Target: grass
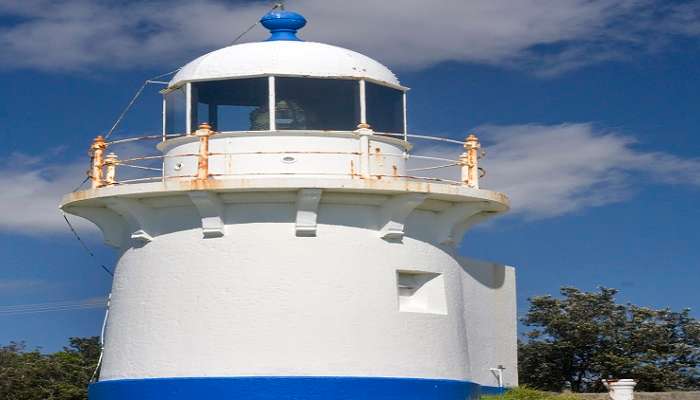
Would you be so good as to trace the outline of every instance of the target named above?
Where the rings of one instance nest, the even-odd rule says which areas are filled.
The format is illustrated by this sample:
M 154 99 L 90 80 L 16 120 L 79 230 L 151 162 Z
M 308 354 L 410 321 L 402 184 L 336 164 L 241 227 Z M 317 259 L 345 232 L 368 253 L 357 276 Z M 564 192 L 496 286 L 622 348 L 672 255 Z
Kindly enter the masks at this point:
M 572 394 L 560 394 L 540 391 L 526 387 L 517 387 L 509 390 L 502 395 L 496 395 L 482 396 L 481 400 L 580 400 L 580 398 Z

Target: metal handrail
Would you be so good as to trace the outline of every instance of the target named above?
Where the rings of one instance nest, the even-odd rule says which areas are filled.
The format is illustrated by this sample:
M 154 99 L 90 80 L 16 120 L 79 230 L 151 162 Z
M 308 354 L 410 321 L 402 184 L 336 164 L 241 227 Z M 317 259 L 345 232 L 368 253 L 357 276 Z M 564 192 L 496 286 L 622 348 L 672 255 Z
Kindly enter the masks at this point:
M 429 140 L 461 145 L 465 151 L 456 159 L 434 156 L 411 154 L 408 149 L 402 153 L 381 153 L 382 157 L 400 157 L 407 160 L 412 159 L 440 162 L 442 164 L 422 166 L 406 170 L 410 172 L 431 171 L 454 167 L 459 167 L 461 172 L 461 180 L 456 180 L 427 176 L 397 175 L 395 170 L 393 175 L 374 174 L 370 172 L 373 158 L 376 154 L 372 152 L 371 141 L 373 136 L 397 136 L 403 138 L 403 134 L 379 133 L 372 131 L 366 124 L 351 133 L 356 134 L 360 144 L 359 151 L 316 151 L 292 150 L 270 151 L 216 152 L 209 151 L 209 140 L 215 133 L 208 124 L 202 124 L 198 130 L 191 135 L 182 134 L 154 135 L 138 136 L 106 141 L 99 135 L 90 147 L 91 165 L 89 175 L 93 188 L 170 179 L 208 179 L 212 177 L 230 176 L 297 175 L 325 175 L 359 177 L 365 179 L 406 179 L 426 181 L 432 181 L 478 188 L 478 179 L 483 176 L 483 169 L 478 167 L 478 160 L 483 154 L 478 140 L 474 134 L 470 135 L 463 141 L 443 137 L 414 134 L 408 134 L 404 137 L 422 140 Z M 214 174 L 209 171 L 209 157 L 248 155 L 277 155 L 280 154 L 291 154 L 351 155 L 360 157 L 358 173 L 353 170 L 348 174 L 313 171 L 309 172 L 259 172 Z M 199 139 L 199 151 L 195 153 L 165 154 L 138 156 L 120 159 L 112 152 L 106 155 L 106 150 L 116 145 L 148 140 L 164 140 L 188 136 Z M 197 173 L 193 175 L 176 175 L 166 176 L 164 171 L 165 159 L 197 157 Z M 158 176 L 141 177 L 117 180 L 117 166 L 140 170 L 161 172 Z M 136 164 L 140 162 L 146 162 L 160 160 L 164 163 L 160 168 L 153 166 Z

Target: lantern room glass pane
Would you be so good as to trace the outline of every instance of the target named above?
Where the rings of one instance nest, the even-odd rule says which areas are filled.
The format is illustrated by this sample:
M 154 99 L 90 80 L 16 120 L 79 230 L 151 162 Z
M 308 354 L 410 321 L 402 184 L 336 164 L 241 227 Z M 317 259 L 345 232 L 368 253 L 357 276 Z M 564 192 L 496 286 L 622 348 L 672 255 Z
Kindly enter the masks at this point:
M 267 115 L 268 97 L 268 78 L 253 78 L 251 79 L 240 79 L 197 82 L 192 84 L 192 101 L 196 106 L 193 110 L 194 129 L 203 122 L 207 122 L 217 131 L 253 131 L 269 129 L 269 118 L 261 115 Z
M 276 129 L 281 130 L 335 130 L 348 131 L 356 129 L 360 121 L 359 86 L 357 81 L 350 80 L 307 78 L 275 77 L 276 104 L 275 115 Z
M 182 134 L 186 133 L 186 98 L 184 86 L 165 95 L 166 107 L 165 132 L 168 134 Z
M 366 104 L 366 114 L 367 122 L 375 132 L 399 133 L 403 133 L 404 129 L 403 98 L 403 92 L 400 90 L 376 84 L 370 82 L 366 82 L 365 92 Z

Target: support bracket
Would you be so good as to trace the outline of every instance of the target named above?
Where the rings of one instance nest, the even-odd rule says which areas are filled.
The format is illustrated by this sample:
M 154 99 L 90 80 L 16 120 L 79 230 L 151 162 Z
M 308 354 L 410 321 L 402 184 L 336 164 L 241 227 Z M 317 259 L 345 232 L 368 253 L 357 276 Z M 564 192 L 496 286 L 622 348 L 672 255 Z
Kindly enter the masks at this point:
M 145 205 L 137 199 L 118 197 L 104 199 L 107 207 L 123 217 L 126 221 L 131 232 L 130 238 L 136 242 L 144 244 L 150 242 L 154 239 L 154 225 L 151 216 L 153 212 L 152 208 Z
M 90 207 L 77 206 L 73 207 L 68 207 L 64 208 L 64 212 L 84 218 L 94 223 L 102 231 L 104 242 L 111 247 L 120 248 L 123 244 L 128 227 L 124 219 L 114 211 L 105 207 Z
M 311 237 L 316 236 L 317 230 L 317 225 L 318 207 L 322 193 L 322 189 L 300 189 L 298 192 L 296 206 L 297 209 L 296 216 L 295 230 L 296 236 Z
M 389 240 L 401 240 L 404 235 L 404 226 L 407 218 L 413 210 L 427 198 L 427 194 L 412 193 L 393 196 L 382 204 L 379 211 L 380 223 L 380 227 L 379 234 L 381 238 Z
M 450 244 L 455 245 L 461 242 L 462 239 L 467 230 L 473 226 L 494 216 L 499 214 L 499 211 L 489 210 L 483 210 L 468 218 L 455 225 L 452 229 L 452 240 Z
M 199 212 L 201 219 L 202 234 L 204 238 L 213 238 L 225 236 L 225 225 L 223 220 L 224 210 L 224 206 L 219 196 L 214 193 L 207 191 L 194 191 L 188 193 L 189 197 Z
M 473 217 L 483 211 L 487 206 L 482 202 L 469 202 L 456 204 L 438 214 L 436 220 L 436 225 L 438 242 L 444 244 L 454 245 L 460 242 L 462 237 L 469 226 L 473 225 L 473 223 L 465 228 L 463 225 L 465 221 L 469 221 Z

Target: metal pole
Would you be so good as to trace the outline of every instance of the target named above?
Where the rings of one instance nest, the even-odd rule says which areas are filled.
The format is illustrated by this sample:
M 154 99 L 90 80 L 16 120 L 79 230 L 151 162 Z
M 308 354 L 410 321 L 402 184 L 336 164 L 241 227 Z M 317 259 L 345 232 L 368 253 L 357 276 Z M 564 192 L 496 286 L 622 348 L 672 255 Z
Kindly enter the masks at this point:
M 359 86 L 360 108 L 360 124 L 367 124 L 366 109 L 366 83 L 364 79 L 359 81 Z
M 359 135 L 359 142 L 360 150 L 359 148 L 360 158 L 360 176 L 363 178 L 370 178 L 371 171 L 370 166 L 370 138 L 373 134 L 372 130 L 368 124 L 359 124 L 357 130 L 354 132 Z
M 91 169 L 90 173 L 91 185 L 93 189 L 96 188 L 101 187 L 103 183 L 102 178 L 103 174 L 102 169 L 104 162 L 104 152 L 107 147 L 104 137 L 99 135 L 94 139 L 90 148 L 91 164 Z
M 192 134 L 192 129 L 194 121 L 193 116 L 194 108 L 192 103 L 193 99 L 192 90 L 192 84 L 187 82 L 186 87 L 185 94 L 186 100 L 185 98 L 186 106 L 186 132 L 187 136 Z
M 478 189 L 479 187 L 479 169 L 478 165 L 479 153 L 481 146 L 478 139 L 474 134 L 470 134 L 466 139 L 464 145 L 465 152 L 460 157 L 460 163 L 462 167 L 462 172 L 461 174 L 462 180 L 467 186 Z
M 276 131 L 276 93 L 275 76 L 268 76 L 268 83 L 269 97 L 268 101 L 269 117 L 269 131 Z
M 408 132 L 407 125 L 407 95 L 405 91 L 404 90 L 402 98 L 403 102 L 403 119 L 404 141 L 408 141 L 408 137 L 407 136 Z
M 104 161 L 106 171 L 104 184 L 108 186 L 116 184 L 116 168 L 119 162 L 116 154 L 112 152 L 107 155 Z
M 208 179 L 209 175 L 209 168 L 208 164 L 209 152 L 209 137 L 213 134 L 211 127 L 208 123 L 202 123 L 199 128 L 195 133 L 196 136 L 199 137 L 200 144 L 199 149 L 198 160 L 197 179 L 204 180 Z

